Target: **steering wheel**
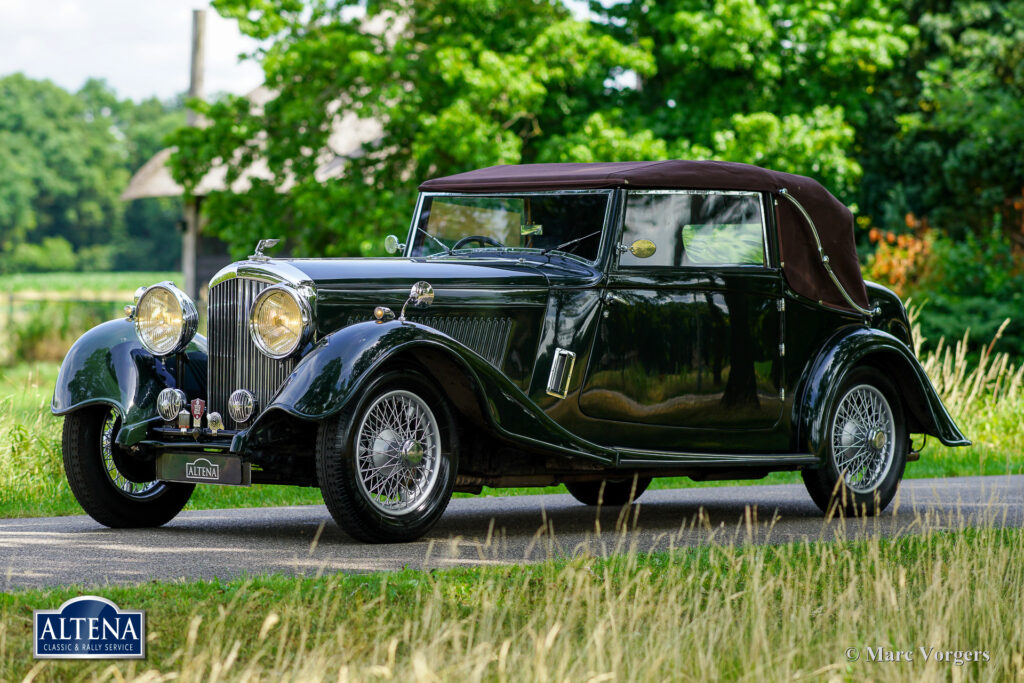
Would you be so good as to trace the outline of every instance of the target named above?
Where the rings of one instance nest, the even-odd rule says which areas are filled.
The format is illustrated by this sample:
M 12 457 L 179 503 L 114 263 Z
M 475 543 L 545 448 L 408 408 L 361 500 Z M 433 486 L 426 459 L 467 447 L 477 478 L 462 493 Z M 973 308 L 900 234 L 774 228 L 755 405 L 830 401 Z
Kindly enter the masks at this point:
M 476 241 L 482 245 L 491 245 L 500 248 L 504 248 L 505 245 L 492 237 L 481 235 L 469 235 L 460 239 L 452 246 L 452 250 L 457 250 L 466 244 Z

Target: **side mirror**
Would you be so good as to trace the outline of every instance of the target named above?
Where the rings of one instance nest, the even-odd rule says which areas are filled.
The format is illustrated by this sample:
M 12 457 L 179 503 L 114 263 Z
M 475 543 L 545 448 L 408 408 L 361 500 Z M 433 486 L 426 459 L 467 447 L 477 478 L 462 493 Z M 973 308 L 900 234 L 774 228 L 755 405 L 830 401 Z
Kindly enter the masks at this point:
M 390 254 L 394 254 L 404 250 L 405 246 L 404 244 L 400 243 L 399 239 L 393 234 L 390 234 L 385 237 L 384 244 L 385 250 Z
M 413 305 L 418 308 L 424 308 L 430 306 L 434 300 L 434 291 L 430 283 L 423 281 L 418 281 L 412 287 L 410 291 L 410 299 Z
M 425 281 L 417 281 L 411 288 L 409 297 L 403 306 L 399 319 L 404 322 L 406 309 L 410 303 L 416 308 L 425 308 L 431 305 L 434 300 L 434 291 L 431 285 Z

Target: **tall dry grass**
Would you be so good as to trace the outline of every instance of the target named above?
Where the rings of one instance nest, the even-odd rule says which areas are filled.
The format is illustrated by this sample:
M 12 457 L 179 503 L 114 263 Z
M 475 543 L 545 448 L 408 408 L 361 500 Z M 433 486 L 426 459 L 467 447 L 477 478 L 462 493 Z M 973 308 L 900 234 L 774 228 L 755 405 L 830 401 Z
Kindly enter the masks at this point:
M 925 341 L 916 322 L 919 309 L 910 307 L 916 353 L 949 412 L 973 444 L 968 449 L 950 449 L 937 444 L 926 451 L 921 460 L 930 458 L 938 463 L 949 462 L 949 472 L 964 469 L 958 463 L 975 462 L 980 472 L 992 473 L 993 464 L 1009 473 L 1021 473 L 1020 459 L 1024 449 L 1024 365 L 1016 365 L 1008 353 L 993 350 L 1010 321 L 1006 318 L 995 335 L 976 355 L 969 352 L 970 330 L 960 339 L 951 344 L 944 339 L 939 340 L 934 350 L 923 352 L 921 347 Z
M 1024 629 L 1019 628 L 1024 599 L 1024 532 L 991 527 L 950 533 L 950 520 L 918 519 L 921 535 L 894 540 L 841 541 L 770 546 L 714 545 L 644 556 L 635 552 L 526 567 L 354 577 L 336 575 L 315 580 L 255 579 L 234 587 L 216 587 L 206 599 L 188 600 L 191 585 L 139 588 L 139 596 L 158 590 L 166 597 L 149 608 L 149 661 L 141 662 L 30 663 L 19 660 L 26 648 L 6 614 L 0 629 L 0 678 L 17 679 L 29 671 L 48 679 L 179 681 L 455 681 L 705 681 L 861 680 L 910 681 L 955 680 L 1024 681 Z M 910 662 L 873 661 L 869 648 L 912 652 Z M 123 590 L 112 598 L 136 607 L 147 605 Z

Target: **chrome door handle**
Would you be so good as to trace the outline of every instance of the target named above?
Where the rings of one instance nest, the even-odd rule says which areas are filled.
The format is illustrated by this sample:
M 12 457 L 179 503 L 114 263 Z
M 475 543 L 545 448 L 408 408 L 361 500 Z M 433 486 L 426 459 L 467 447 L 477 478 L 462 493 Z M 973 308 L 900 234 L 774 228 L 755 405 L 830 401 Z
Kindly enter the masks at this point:
M 608 304 L 614 303 L 624 305 L 628 303 L 625 299 L 615 294 L 609 293 L 604 294 L 604 302 Z

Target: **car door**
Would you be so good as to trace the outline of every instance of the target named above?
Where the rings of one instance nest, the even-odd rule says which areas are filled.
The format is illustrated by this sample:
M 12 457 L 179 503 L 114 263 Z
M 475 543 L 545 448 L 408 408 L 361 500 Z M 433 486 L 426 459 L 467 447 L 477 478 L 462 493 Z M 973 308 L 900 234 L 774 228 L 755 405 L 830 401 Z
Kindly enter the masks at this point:
M 686 450 L 686 441 L 677 428 L 723 433 L 771 429 L 779 422 L 783 408 L 782 283 L 780 272 L 770 264 L 765 198 L 756 192 L 696 191 L 632 191 L 627 194 L 617 262 L 612 265 L 603 299 L 601 317 L 579 402 L 581 412 L 597 420 L 665 428 L 663 450 Z M 650 447 L 649 435 L 633 438 L 644 443 L 614 443 L 624 447 Z M 628 429 L 619 434 L 638 434 L 636 429 Z

